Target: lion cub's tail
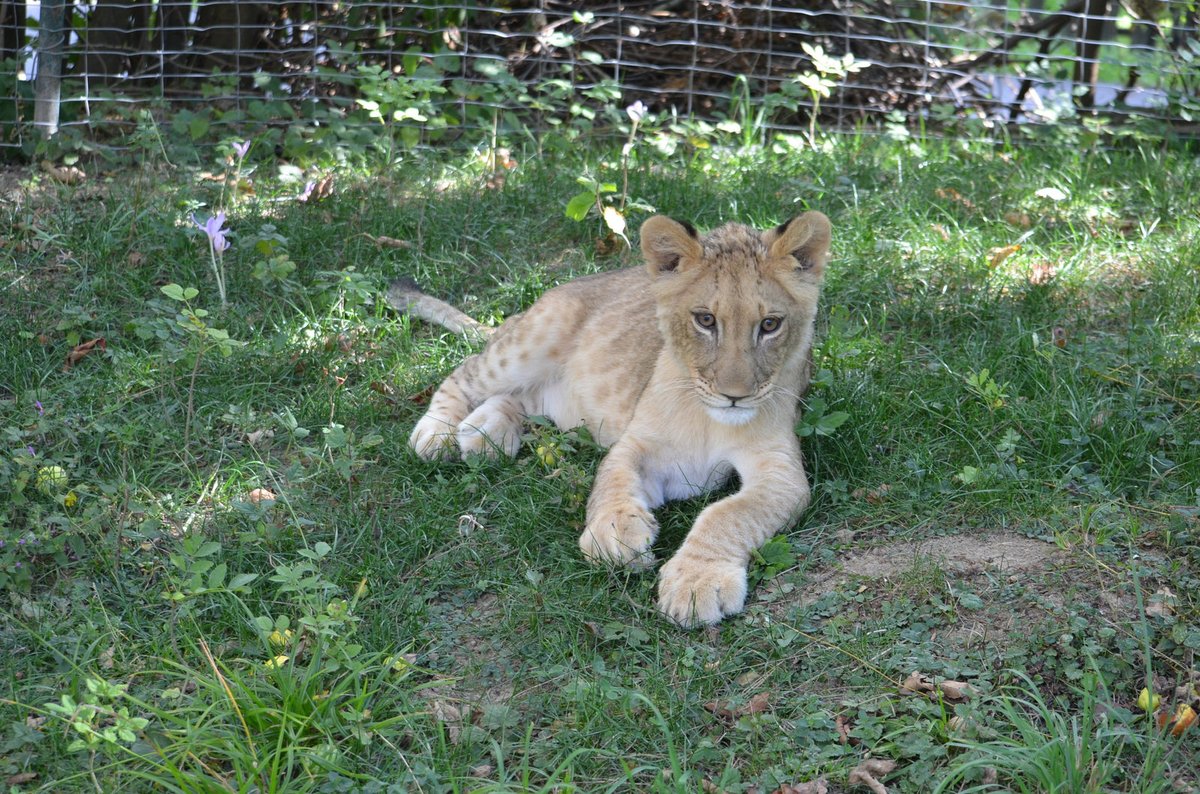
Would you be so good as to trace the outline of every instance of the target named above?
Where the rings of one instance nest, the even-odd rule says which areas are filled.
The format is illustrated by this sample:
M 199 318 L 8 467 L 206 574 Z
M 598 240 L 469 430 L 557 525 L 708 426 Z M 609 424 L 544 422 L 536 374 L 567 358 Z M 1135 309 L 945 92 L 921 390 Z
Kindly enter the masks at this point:
M 446 302 L 424 293 L 412 279 L 402 278 L 393 281 L 388 290 L 386 297 L 389 304 L 398 311 L 445 328 L 454 333 L 481 338 L 487 338 L 495 329 L 482 324 Z

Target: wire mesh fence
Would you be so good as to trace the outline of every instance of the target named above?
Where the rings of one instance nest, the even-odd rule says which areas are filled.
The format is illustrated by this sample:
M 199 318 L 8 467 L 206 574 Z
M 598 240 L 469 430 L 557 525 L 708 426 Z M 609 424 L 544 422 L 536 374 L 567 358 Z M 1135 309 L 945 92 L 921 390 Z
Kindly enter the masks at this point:
M 280 142 L 349 135 L 377 124 L 395 125 L 407 143 L 430 143 L 516 127 L 539 128 L 594 122 L 597 108 L 641 101 L 652 110 L 759 132 L 811 130 L 815 124 L 840 129 L 972 119 L 988 126 L 1050 122 L 1081 116 L 1111 121 L 1146 120 L 1189 133 L 1193 112 L 1200 113 L 1200 42 L 1196 0 L 836 0 L 566 2 L 561 0 L 514 0 L 502 8 L 474 2 L 342 0 L 90 0 L 86 2 L 0 0 L 0 147 L 31 147 L 40 132 L 111 145 L 127 144 L 131 135 L 162 127 L 200 142 L 251 125 L 274 131 Z

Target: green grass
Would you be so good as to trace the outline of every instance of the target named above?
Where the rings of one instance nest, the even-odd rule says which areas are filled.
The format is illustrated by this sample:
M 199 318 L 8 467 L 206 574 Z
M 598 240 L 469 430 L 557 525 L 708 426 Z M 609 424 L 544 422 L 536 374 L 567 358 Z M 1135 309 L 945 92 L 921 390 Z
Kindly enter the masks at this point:
M 596 255 L 599 221 L 563 217 L 579 173 L 617 176 L 613 151 L 563 147 L 522 154 L 501 189 L 488 188 L 478 159 L 448 155 L 337 169 L 332 197 L 303 204 L 264 160 L 252 176 L 255 191 L 228 208 L 235 245 L 226 255 L 231 311 L 220 313 L 204 246 L 186 216 L 218 207 L 221 187 L 187 171 L 149 165 L 66 187 L 32 176 L 20 204 L 9 205 L 0 255 L 0 598 L 0 774 L 19 791 L 693 791 L 764 792 L 823 776 L 839 788 L 866 754 L 898 761 L 886 784 L 900 793 L 981 785 L 988 766 L 1009 790 L 1047 791 L 1078 760 L 1105 765 L 1104 790 L 1151 792 L 1176 779 L 1195 785 L 1200 729 L 1175 739 L 1136 710 L 1137 692 L 1150 684 L 1172 710 L 1198 669 L 1200 567 L 1200 165 L 1186 149 L 977 148 L 960 142 L 885 142 L 846 137 L 825 153 L 707 151 L 638 160 L 629 176 L 631 195 L 704 228 L 734 219 L 769 227 L 803 208 L 826 212 L 836 235 L 819 327 L 818 380 L 809 397 L 851 417 L 833 433 L 803 439 L 815 500 L 798 524 L 764 558 L 746 612 L 709 631 L 681 632 L 653 612 L 653 577 L 591 568 L 577 554 L 586 496 L 601 451 L 584 436 L 537 426 L 518 460 L 424 463 L 404 448 L 426 392 L 471 351 L 470 344 L 389 313 L 379 290 L 402 274 L 490 322 L 526 308 L 548 287 L 583 273 L 637 262 L 636 254 Z M 1042 782 L 1009 760 L 1054 737 L 1094 737 L 1093 754 L 1061 753 Z M 964 704 L 902 695 L 898 684 L 912 671 L 970 683 L 978 694 Z M 175 322 L 182 305 L 160 292 L 167 282 L 195 288 L 206 327 L 227 330 L 234 347 Z M 702 505 L 695 500 L 663 509 L 660 559 L 679 543 Z M 254 278 L 254 239 L 271 237 L 296 270 L 285 278 Z M 1096 710 L 1122 714 L 1121 734 L 1088 729 Z M 64 370 L 71 348 L 98 336 L 107 344 Z M 409 240 L 411 248 L 378 247 L 368 235 Z M 1020 249 L 994 266 L 992 250 L 1019 243 Z M 549 443 L 560 448 L 549 464 L 531 451 Z M 258 487 L 278 495 L 274 504 L 253 501 Z M 1169 609 L 1145 612 L 1169 588 Z

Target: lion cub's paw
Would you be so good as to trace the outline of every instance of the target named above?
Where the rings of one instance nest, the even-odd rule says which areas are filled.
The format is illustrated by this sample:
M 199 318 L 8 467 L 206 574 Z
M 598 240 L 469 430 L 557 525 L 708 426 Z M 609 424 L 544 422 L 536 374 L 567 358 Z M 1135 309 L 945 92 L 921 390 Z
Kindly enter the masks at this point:
M 747 574 L 745 566 L 732 562 L 704 560 L 688 555 L 681 550 L 664 565 L 660 573 L 658 609 L 664 616 L 685 628 L 718 623 L 722 618 L 742 611 L 747 593 Z
M 421 457 L 427 460 L 444 459 L 457 457 L 456 437 L 457 427 L 427 413 L 416 424 L 409 438 L 409 446 Z
M 516 457 L 521 445 L 522 428 L 519 404 L 509 410 L 507 404 L 494 399 L 486 402 L 470 414 L 457 427 L 457 441 L 463 456 L 478 454 L 490 457 L 496 457 L 502 453 L 510 457 Z
M 635 507 L 622 511 L 607 512 L 589 519 L 579 541 L 580 548 L 587 559 L 593 562 L 609 561 L 639 569 L 650 567 L 655 562 L 650 548 L 657 535 L 658 523 L 650 513 Z

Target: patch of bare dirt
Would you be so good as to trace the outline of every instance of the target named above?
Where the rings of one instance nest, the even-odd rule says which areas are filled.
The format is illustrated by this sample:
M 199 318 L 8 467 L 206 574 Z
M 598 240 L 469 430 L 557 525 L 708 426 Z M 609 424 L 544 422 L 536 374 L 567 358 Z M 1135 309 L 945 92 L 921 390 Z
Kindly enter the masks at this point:
M 1018 535 L 1002 533 L 983 536 L 964 535 L 934 538 L 912 542 L 900 542 L 869 550 L 851 557 L 842 565 L 842 573 L 877 578 L 889 578 L 911 568 L 922 559 L 931 560 L 946 570 L 969 576 L 989 569 L 1008 574 L 1050 567 L 1058 556 L 1059 548 L 1052 544 Z
M 433 705 L 435 712 L 443 704 L 451 704 L 468 723 L 476 710 L 507 704 L 513 697 L 514 685 L 509 668 L 511 664 L 494 638 L 494 631 L 501 618 L 502 606 L 494 593 L 484 593 L 474 603 L 467 606 L 452 628 L 456 634 L 438 650 L 432 651 L 421 661 L 435 665 L 445 672 L 421 693 Z
M 786 621 L 833 592 L 848 599 L 841 608 L 861 620 L 875 620 L 882 603 L 900 600 L 956 606 L 951 622 L 935 631 L 936 640 L 947 648 L 987 650 L 1007 646 L 1008 639 L 1026 628 L 1046 623 L 1063 604 L 1065 598 L 1078 598 L 1074 586 L 1083 586 L 1105 614 L 1120 611 L 1105 602 L 1106 587 L 1097 581 L 1095 588 L 1081 583 L 1088 575 L 1069 554 L 1054 544 L 1009 532 L 982 533 L 897 541 L 847 554 L 829 568 L 810 570 L 804 582 L 785 594 L 790 585 L 778 580 L 768 584 L 762 596 L 776 620 Z M 958 594 L 979 600 L 970 607 L 956 604 Z M 1072 582 L 1070 596 L 1064 590 L 1064 582 Z
M 816 572 L 794 597 L 777 602 L 777 607 L 811 604 L 825 593 L 845 586 L 853 576 L 864 577 L 877 581 L 891 579 L 924 563 L 931 563 L 948 572 L 966 577 L 992 571 L 1003 576 L 1050 569 L 1062 560 L 1062 552 L 1053 544 L 1010 533 L 992 533 L 984 535 L 962 535 L 907 541 L 898 541 L 850 555 L 843 560 L 838 567 Z

